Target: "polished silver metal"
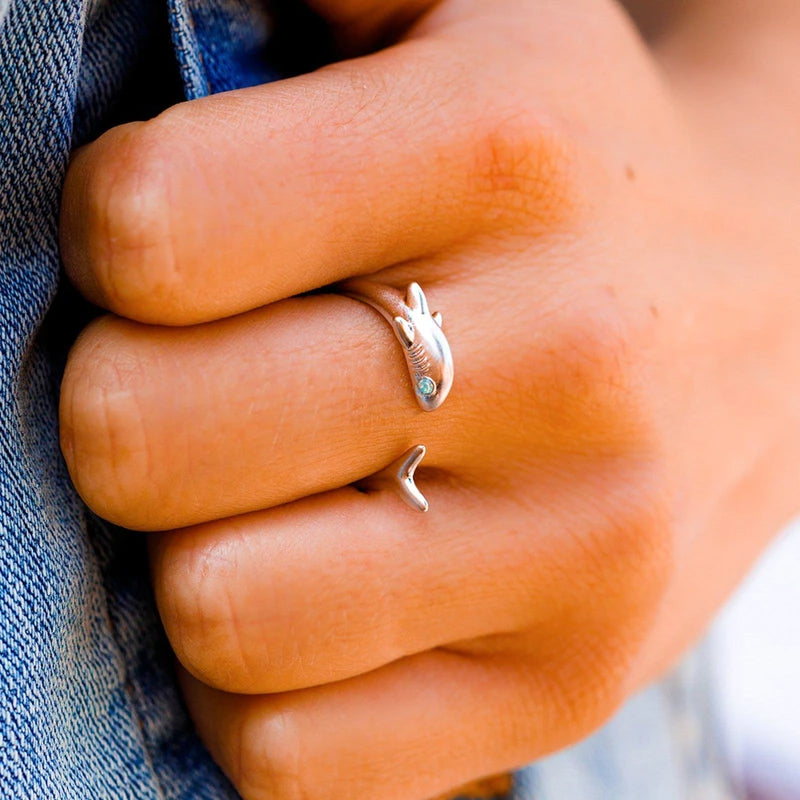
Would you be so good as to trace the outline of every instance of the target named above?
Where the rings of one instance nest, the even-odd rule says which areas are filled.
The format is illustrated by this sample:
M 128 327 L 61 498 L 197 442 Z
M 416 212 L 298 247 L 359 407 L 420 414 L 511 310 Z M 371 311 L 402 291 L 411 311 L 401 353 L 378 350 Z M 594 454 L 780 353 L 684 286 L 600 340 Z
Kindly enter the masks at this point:
M 424 292 L 417 283 L 410 283 L 404 298 L 402 294 L 393 288 L 365 279 L 354 278 L 335 285 L 334 291 L 365 303 L 380 313 L 390 324 L 403 348 L 415 396 L 420 407 L 426 411 L 432 411 L 440 407 L 446 398 L 452 386 L 454 369 L 451 349 L 442 328 L 442 315 L 438 312 L 431 313 Z
M 412 509 L 423 513 L 428 511 L 429 506 L 427 501 L 414 482 L 414 475 L 426 452 L 426 447 L 420 444 L 411 448 L 389 466 L 358 483 L 359 488 L 367 490 L 379 490 L 391 487 Z

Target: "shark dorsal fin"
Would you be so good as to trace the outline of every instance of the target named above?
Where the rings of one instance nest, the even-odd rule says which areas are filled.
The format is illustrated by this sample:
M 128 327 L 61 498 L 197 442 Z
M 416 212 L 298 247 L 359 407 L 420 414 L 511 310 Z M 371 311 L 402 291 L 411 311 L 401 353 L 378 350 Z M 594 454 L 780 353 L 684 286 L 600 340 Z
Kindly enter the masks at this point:
M 422 289 L 416 282 L 412 282 L 408 287 L 406 297 L 406 303 L 409 308 L 418 313 L 423 314 L 428 314 L 429 312 L 427 301 Z

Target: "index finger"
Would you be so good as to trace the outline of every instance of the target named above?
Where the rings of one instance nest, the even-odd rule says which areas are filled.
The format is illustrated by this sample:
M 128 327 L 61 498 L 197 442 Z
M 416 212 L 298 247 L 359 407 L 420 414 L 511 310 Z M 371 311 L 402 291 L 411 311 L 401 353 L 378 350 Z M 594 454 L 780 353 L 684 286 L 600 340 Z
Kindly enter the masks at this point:
M 504 109 L 491 109 L 494 77 L 476 80 L 475 53 L 429 36 L 298 78 L 181 104 L 151 121 L 116 128 L 76 155 L 65 184 L 62 219 L 62 249 L 67 273 L 89 299 L 121 315 L 149 323 L 189 324 L 231 315 L 346 278 L 432 253 L 510 215 L 524 216 L 526 223 L 564 211 L 558 200 L 542 202 L 544 195 L 557 195 L 552 174 L 561 167 L 563 151 L 530 97 L 513 88 L 501 93 Z M 494 44 L 483 47 L 480 59 L 498 60 L 498 47 L 507 48 L 498 30 Z M 530 9 L 516 12 L 525 22 L 535 16 Z M 483 20 L 484 41 L 492 39 Z

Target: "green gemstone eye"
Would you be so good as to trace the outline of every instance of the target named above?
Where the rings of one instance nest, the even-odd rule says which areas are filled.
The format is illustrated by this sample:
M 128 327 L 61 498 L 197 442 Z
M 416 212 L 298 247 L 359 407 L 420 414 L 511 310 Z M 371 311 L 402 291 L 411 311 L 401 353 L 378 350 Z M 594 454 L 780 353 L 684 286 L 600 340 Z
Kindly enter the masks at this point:
M 436 393 L 436 383 L 430 377 L 423 377 L 417 381 L 417 388 L 420 394 L 425 397 L 429 397 Z

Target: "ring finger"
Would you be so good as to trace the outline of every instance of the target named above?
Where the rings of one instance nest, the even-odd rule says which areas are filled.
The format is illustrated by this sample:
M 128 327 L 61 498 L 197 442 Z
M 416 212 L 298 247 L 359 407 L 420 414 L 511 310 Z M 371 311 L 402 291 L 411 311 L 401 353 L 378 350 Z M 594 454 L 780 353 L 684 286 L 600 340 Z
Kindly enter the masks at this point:
M 567 571 L 574 582 L 585 560 L 569 538 L 557 549 L 551 545 L 570 527 L 561 514 L 558 520 L 541 497 L 537 513 L 536 537 L 531 536 L 515 503 L 454 485 L 446 477 L 426 472 L 421 479 L 435 509 L 428 515 L 414 514 L 389 492 L 362 494 L 349 487 L 272 509 L 151 537 L 154 589 L 164 625 L 180 661 L 206 683 L 231 692 L 258 693 L 288 691 L 352 677 L 413 654 L 486 636 L 541 625 L 555 612 L 553 599 L 563 587 Z M 554 494 L 552 485 L 541 493 Z

